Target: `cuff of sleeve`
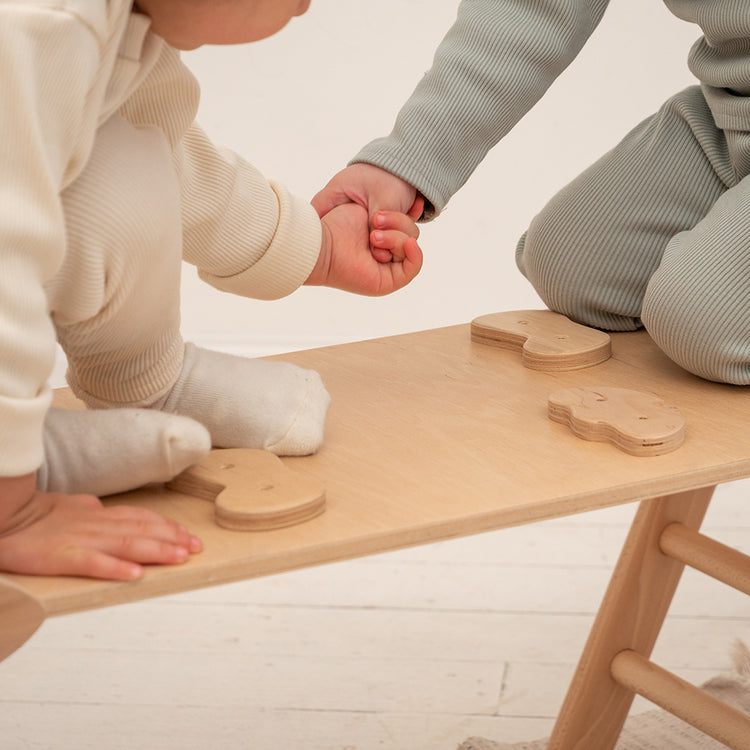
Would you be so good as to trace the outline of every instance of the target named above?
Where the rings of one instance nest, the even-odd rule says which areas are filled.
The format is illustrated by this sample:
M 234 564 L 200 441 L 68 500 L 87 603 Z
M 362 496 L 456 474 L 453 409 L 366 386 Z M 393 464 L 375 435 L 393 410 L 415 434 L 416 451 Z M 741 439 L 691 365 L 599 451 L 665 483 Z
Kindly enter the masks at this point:
M 279 201 L 279 220 L 272 242 L 262 257 L 244 271 L 227 277 L 217 276 L 204 271 L 198 272 L 201 278 L 218 289 L 242 296 L 268 300 L 277 299 L 291 294 L 305 282 L 314 268 L 320 254 L 322 231 L 318 215 L 310 204 L 290 194 L 286 188 L 274 182 L 269 182 Z
M 36 471 L 44 461 L 43 434 L 43 424 L 52 399 L 52 391 L 47 387 L 35 399 L 23 400 L 6 397 L 0 397 L 0 461 L 0 476 L 7 477 L 22 476 Z

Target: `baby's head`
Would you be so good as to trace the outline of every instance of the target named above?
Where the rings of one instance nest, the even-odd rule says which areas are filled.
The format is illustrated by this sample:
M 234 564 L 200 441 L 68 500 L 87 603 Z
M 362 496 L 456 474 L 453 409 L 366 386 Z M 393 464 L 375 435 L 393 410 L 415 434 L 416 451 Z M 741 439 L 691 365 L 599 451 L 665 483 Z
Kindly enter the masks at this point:
M 305 14 L 311 0 L 138 0 L 134 5 L 134 10 L 150 17 L 153 31 L 177 49 L 188 50 L 207 44 L 238 44 L 255 41 L 271 36 L 285 26 L 293 17 Z

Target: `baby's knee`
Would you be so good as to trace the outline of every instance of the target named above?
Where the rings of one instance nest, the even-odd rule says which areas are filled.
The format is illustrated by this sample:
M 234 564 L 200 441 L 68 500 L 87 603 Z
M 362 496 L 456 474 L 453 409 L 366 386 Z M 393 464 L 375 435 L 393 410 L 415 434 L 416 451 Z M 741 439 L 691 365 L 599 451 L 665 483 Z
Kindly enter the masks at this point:
M 660 279 L 649 286 L 644 302 L 642 321 L 650 336 L 665 354 L 682 368 L 707 380 L 738 385 L 750 385 L 750 334 L 745 315 L 739 307 L 734 307 L 721 295 L 702 295 L 699 289 L 679 289 L 679 282 L 666 284 Z
M 608 260 L 600 245 L 583 226 L 573 227 L 569 221 L 560 221 L 560 213 L 554 202 L 535 218 L 519 241 L 516 252 L 517 265 L 549 309 L 562 314 L 579 323 L 606 330 L 634 330 L 640 326 L 639 318 L 640 298 L 632 292 L 633 283 L 620 284 L 612 273 L 612 262 Z
M 567 315 L 575 315 L 576 311 L 572 301 L 580 297 L 576 275 L 569 272 L 574 261 L 574 248 L 568 246 L 566 234 L 547 213 L 544 211 L 534 218 L 526 232 L 519 239 L 516 249 L 516 260 L 518 268 L 532 285 L 545 304 L 551 309 Z

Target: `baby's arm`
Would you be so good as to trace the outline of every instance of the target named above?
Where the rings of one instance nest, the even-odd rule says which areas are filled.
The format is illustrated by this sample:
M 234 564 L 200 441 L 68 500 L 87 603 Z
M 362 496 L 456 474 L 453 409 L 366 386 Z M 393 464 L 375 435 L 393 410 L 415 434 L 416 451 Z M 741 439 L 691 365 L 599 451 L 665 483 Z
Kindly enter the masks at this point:
M 465 0 L 459 4 L 456 21 L 435 52 L 433 64 L 399 112 L 390 135 L 371 142 L 355 155 L 351 166 L 337 174 L 312 201 L 320 215 L 349 200 L 367 207 L 370 217 L 383 208 L 407 212 L 417 189 L 426 199 L 425 219 L 435 217 L 474 171 L 490 149 L 517 124 L 579 52 L 599 22 L 608 4 L 607 0 L 578 0 L 538 3 L 505 3 L 494 0 Z
M 419 231 L 414 223 L 421 213 L 424 202 L 421 196 L 417 196 L 408 214 L 403 214 L 397 211 L 381 209 L 370 216 L 371 231 L 369 236 L 373 257 L 381 263 L 396 262 L 403 262 L 406 257 L 405 248 L 413 230 L 418 233 L 413 237 L 415 241 Z
M 19 477 L 0 478 L 0 571 L 34 575 L 71 575 L 125 581 L 139 579 L 143 574 L 142 564 L 174 564 L 184 562 L 191 553 L 200 551 L 202 543 L 178 524 L 146 509 L 129 506 L 106 507 L 93 495 L 42 492 L 36 489 L 35 476 L 31 474 Z

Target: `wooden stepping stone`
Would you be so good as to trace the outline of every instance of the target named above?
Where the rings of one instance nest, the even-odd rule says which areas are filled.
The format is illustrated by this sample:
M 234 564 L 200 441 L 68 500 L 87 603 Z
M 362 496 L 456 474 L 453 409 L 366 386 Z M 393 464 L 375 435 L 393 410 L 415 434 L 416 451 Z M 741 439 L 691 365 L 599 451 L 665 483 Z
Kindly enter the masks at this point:
M 242 449 L 213 450 L 199 463 L 183 472 L 166 485 L 169 489 L 214 502 L 216 523 L 225 528 L 235 530 L 261 531 L 285 527 L 308 521 L 325 511 L 325 488 L 312 477 L 288 469 L 276 455 L 264 450 Z
M 578 324 L 559 314 L 548 310 L 528 310 L 490 314 L 475 319 L 471 324 L 471 337 L 474 342 L 522 352 L 522 361 L 525 366 L 535 370 L 550 371 L 563 371 L 581 369 L 602 363 L 611 356 L 611 338 L 607 333 Z
M 568 425 L 577 436 L 586 440 L 610 442 L 625 452 L 638 456 L 653 456 L 668 453 L 678 448 L 684 440 L 684 420 L 678 408 L 668 404 L 653 394 L 620 388 L 574 387 L 553 392 L 548 399 L 548 416 L 554 421 Z

